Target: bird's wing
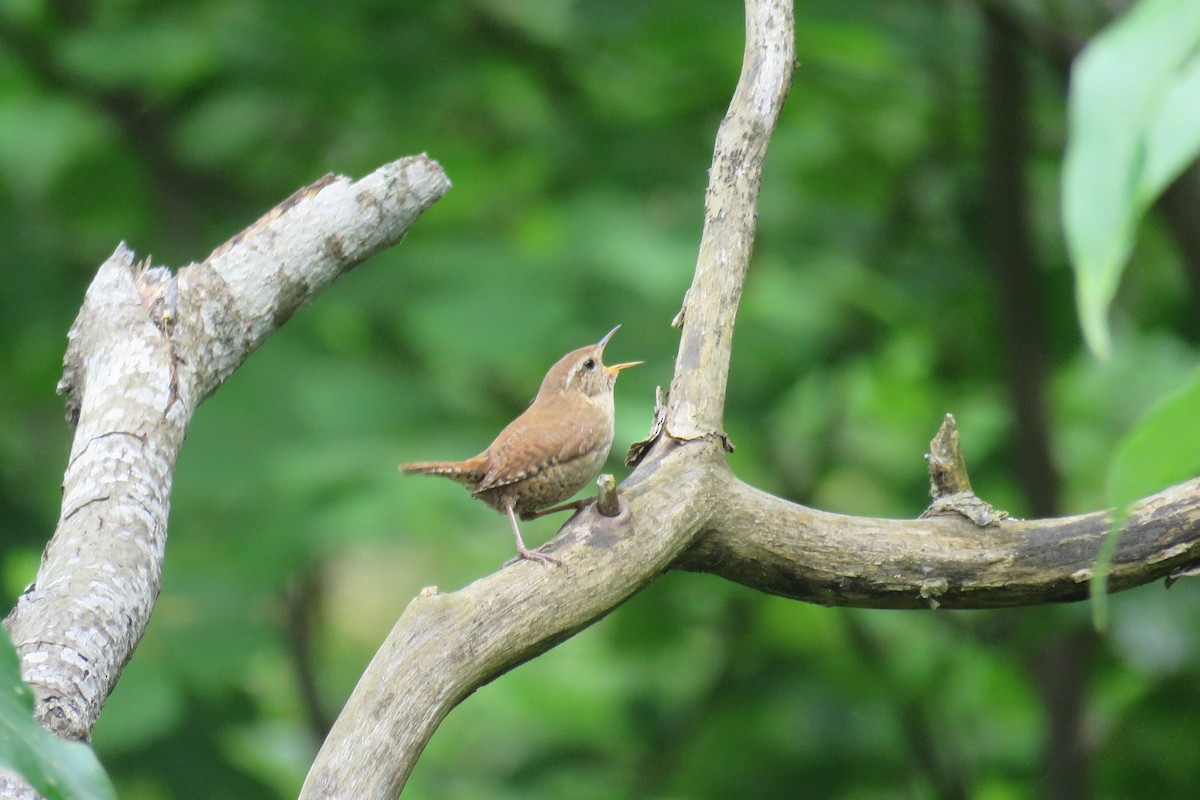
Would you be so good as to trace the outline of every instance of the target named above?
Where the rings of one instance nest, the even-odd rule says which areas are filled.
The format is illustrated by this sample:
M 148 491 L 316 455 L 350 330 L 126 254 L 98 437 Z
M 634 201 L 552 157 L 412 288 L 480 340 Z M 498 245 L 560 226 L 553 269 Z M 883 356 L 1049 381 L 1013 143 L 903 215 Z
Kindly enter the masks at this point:
M 547 468 L 579 458 L 612 438 L 611 421 L 601 409 L 568 396 L 555 395 L 538 401 L 503 430 L 486 451 L 488 467 L 483 477 L 473 490 L 477 493 L 518 482 Z

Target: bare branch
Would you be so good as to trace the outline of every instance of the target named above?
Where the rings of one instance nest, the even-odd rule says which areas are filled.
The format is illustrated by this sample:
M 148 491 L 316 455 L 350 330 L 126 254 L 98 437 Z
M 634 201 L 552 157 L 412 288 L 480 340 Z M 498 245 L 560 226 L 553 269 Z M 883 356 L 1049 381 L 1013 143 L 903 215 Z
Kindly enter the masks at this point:
M 791 79 L 794 57 L 794 36 L 791 3 L 784 0 L 746 0 L 747 42 L 741 77 L 717 137 L 706 200 L 706 219 L 695 276 L 682 312 L 683 334 L 666 421 L 668 437 L 645 443 L 637 455 L 645 461 L 622 487 L 621 498 L 629 507 L 616 517 L 603 517 L 590 507 L 566 525 L 555 541 L 555 553 L 568 564 L 563 570 L 519 562 L 450 595 L 430 588 L 412 602 L 366 670 L 313 765 L 299 797 L 391 800 L 400 791 L 430 736 L 453 707 L 477 687 L 570 636 L 606 614 L 667 569 L 691 545 L 713 507 L 706 486 L 715 485 L 714 472 L 724 470 L 722 418 L 733 325 L 752 246 L 763 157 Z M 677 448 L 680 441 L 692 442 L 683 453 Z
M 709 489 L 719 499 L 707 532 L 676 566 L 685 570 L 710 572 L 762 591 L 822 604 L 880 608 L 982 608 L 1026 605 L 1086 599 L 1096 557 L 1108 528 L 1108 512 L 1037 520 L 1003 520 L 983 528 L 957 514 L 917 520 L 892 520 L 838 515 L 793 504 L 748 486 L 725 471 L 721 486 Z M 1132 513 L 1111 566 L 1108 591 L 1118 591 L 1166 577 L 1186 565 L 1200 563 L 1200 483 L 1200 478 L 1171 488 L 1141 502 Z
M 724 438 L 723 412 L 735 320 L 755 235 L 762 167 L 771 133 L 790 86 L 795 57 L 793 3 L 746 0 L 746 42 L 741 76 L 727 115 L 719 127 L 705 200 L 705 219 L 696 272 L 674 325 L 683 327 L 674 378 L 668 396 L 665 424 L 667 435 L 683 441 L 714 435 Z
M 200 264 L 185 267 L 174 277 L 164 268 L 136 267 L 133 253 L 123 245 L 99 269 L 71 331 L 60 390 L 67 394 L 69 418 L 78 425 L 64 481 L 61 517 L 33 584 L 4 623 L 22 659 L 22 675 L 35 691 L 37 717 L 48 729 L 65 738 L 86 740 L 99 713 L 142 634 L 158 593 L 175 461 L 193 410 L 277 327 L 345 271 L 382 248 L 399 241 L 409 225 L 450 187 L 439 165 L 421 155 L 389 164 L 358 182 L 331 176 L 298 193 Z
M 412 601 L 364 673 L 313 764 L 300 795 L 303 800 L 319 798 L 394 798 L 399 793 L 428 740 L 449 711 L 476 688 L 566 639 L 614 609 L 665 571 L 690 543 L 709 513 L 703 488 L 709 477 L 689 459 L 675 459 L 657 473 L 654 485 L 671 487 L 671 491 L 624 492 L 621 497 L 629 504 L 617 517 L 603 517 L 592 505 L 580 513 L 557 537 L 555 553 L 566 562 L 561 569 L 521 560 L 454 593 L 443 594 L 431 586 Z

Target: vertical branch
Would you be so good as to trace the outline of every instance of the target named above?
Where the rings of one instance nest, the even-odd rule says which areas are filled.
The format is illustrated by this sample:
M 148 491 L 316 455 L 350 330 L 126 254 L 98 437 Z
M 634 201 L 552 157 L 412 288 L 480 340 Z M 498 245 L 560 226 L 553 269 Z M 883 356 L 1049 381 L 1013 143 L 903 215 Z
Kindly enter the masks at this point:
M 324 587 L 322 577 L 316 565 L 308 565 L 292 576 L 283 599 L 285 614 L 285 640 L 290 654 L 300 700 L 306 722 L 315 742 L 320 743 L 326 738 L 332 723 L 323 705 L 319 689 L 313 642 L 313 637 L 318 620 Z
M 741 75 L 727 113 L 719 128 L 705 201 L 705 219 L 695 276 L 675 324 L 682 327 L 680 347 L 667 407 L 665 429 L 670 437 L 687 441 L 711 435 L 723 436 L 723 412 L 735 319 L 752 250 L 763 162 L 771 134 L 791 83 L 795 54 L 793 10 L 791 0 L 746 0 L 746 46 Z
M 1092 765 L 1095 760 L 1088 730 L 1088 700 L 1093 672 L 1099 651 L 1099 637 L 1087 623 L 1076 623 L 1050 635 L 1036 647 L 1030 657 L 1028 669 L 1032 675 L 1035 689 L 1040 696 L 1046 719 L 1041 766 L 1041 796 L 1058 800 L 1085 800 L 1094 796 Z
M 1049 339 L 1041 309 L 1042 294 L 1030 225 L 1029 192 L 1024 178 L 1029 159 L 1029 78 L 1022 62 L 1022 29 L 1010 12 L 989 4 L 982 12 L 985 35 L 984 79 L 988 169 L 987 200 L 988 248 L 999 295 L 1001 329 L 1007 365 L 1007 384 L 1016 427 L 1014 460 L 1019 466 L 1016 475 L 1029 511 L 1039 517 L 1058 512 L 1061 478 L 1053 460 L 1045 400 L 1048 369 L 1046 359 Z M 1085 623 L 1074 623 L 1037 647 L 1029 666 L 1049 722 L 1041 757 L 1045 795 L 1061 799 L 1089 797 L 1090 752 L 1084 733 L 1086 690 L 1094 636 Z M 1159 207 L 1167 202 L 1165 193 Z
M 1029 151 L 1028 80 L 1018 52 L 1019 32 L 1007 16 L 988 7 L 982 12 L 985 29 L 984 104 L 987 170 L 986 195 L 986 231 L 993 276 L 998 293 L 999 327 L 1003 346 L 1007 386 L 1016 429 L 1014 461 L 1020 465 L 1016 475 L 1032 515 L 1042 517 L 1055 514 L 1060 480 L 1050 449 L 1050 436 L 1044 397 L 1047 371 L 1046 358 L 1047 341 L 1033 238 L 1029 222 L 1030 205 L 1025 174 Z

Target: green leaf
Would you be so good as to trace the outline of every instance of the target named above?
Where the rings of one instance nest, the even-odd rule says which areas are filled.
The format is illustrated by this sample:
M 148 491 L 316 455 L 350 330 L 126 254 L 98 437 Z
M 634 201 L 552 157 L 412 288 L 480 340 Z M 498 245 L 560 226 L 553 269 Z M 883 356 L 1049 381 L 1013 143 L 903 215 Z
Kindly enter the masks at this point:
M 1108 470 L 1107 495 L 1110 506 L 1114 509 L 1109 531 L 1097 559 L 1091 589 L 1094 622 L 1100 630 L 1107 625 L 1107 576 L 1118 539 L 1127 519 L 1131 505 L 1138 500 L 1178 482 L 1200 475 L 1200 450 L 1194 446 L 1200 439 L 1200 369 L 1188 383 L 1160 400 L 1118 444 Z
M 115 800 L 114 789 L 88 744 L 62 740 L 46 730 L 33 719 L 32 712 L 34 700 L 31 689 L 20 679 L 19 658 L 6 632 L 0 627 L 0 766 L 18 773 L 47 800 Z
M 1159 115 L 1147 131 L 1148 141 L 1141 193 L 1146 199 L 1147 205 L 1179 175 L 1200 154 L 1200 49 L 1197 49 L 1177 75 L 1165 97 Z
M 1068 115 L 1068 143 L 1065 157 L 1062 204 L 1068 249 L 1076 275 L 1078 311 L 1086 341 L 1096 354 L 1106 358 L 1111 348 L 1106 314 L 1133 246 L 1136 229 L 1149 205 L 1200 151 L 1200 4 L 1192 0 L 1144 0 L 1093 40 L 1076 61 L 1072 71 Z
M 1109 469 L 1107 488 L 1109 502 L 1116 507 L 1125 507 L 1139 499 L 1173 484 L 1200 474 L 1200 448 L 1195 447 L 1200 440 L 1200 371 L 1197 371 L 1186 384 L 1160 400 L 1119 443 Z

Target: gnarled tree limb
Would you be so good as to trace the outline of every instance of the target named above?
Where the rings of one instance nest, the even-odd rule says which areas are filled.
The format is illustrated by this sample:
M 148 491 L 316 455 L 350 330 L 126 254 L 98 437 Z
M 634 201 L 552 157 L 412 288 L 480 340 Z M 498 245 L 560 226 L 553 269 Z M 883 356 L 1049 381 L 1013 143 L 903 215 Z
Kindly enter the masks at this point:
M 838 515 L 793 504 L 746 485 L 726 471 L 709 490 L 719 501 L 698 542 L 674 566 L 685 570 L 710 572 L 765 592 L 827 605 L 881 608 L 984 608 L 1084 600 L 1109 520 L 1108 512 L 1035 520 L 1003 520 L 983 528 L 956 514 L 915 520 L 878 519 Z M 1109 591 L 1125 589 L 1168 576 L 1187 565 L 1200 563 L 1200 480 L 1192 480 L 1145 499 L 1133 511 L 1109 570 Z
M 752 246 L 762 165 L 769 139 L 790 84 L 794 58 L 792 4 L 783 0 L 746 0 L 747 41 L 740 80 L 717 137 L 706 200 L 705 221 L 695 277 L 679 318 L 684 329 L 662 435 L 621 491 L 629 510 L 616 518 L 603 517 L 591 508 L 574 518 L 555 539 L 556 553 L 567 567 L 553 570 L 526 560 L 445 596 L 429 588 L 410 604 L 367 669 L 319 753 L 300 794 L 304 800 L 393 798 L 401 789 L 430 736 L 447 713 L 468 694 L 510 668 L 533 657 L 605 615 L 676 562 L 708 523 L 725 468 L 722 419 L 734 321 Z
M 423 155 L 388 164 L 358 182 L 332 175 L 300 191 L 200 263 L 184 267 L 173 277 L 167 269 L 136 265 L 133 253 L 122 244 L 98 271 L 70 333 L 61 391 L 67 394 L 68 416 L 78 424 L 64 481 L 61 516 L 36 578 L 4 623 L 22 659 L 22 673 L 36 696 L 35 714 L 45 727 L 67 739 L 86 740 L 122 669 L 142 635 L 158 593 L 175 461 L 193 412 L 269 334 L 340 275 L 379 250 L 398 243 L 411 223 L 450 187 L 439 165 Z M 13 796 L 26 791 L 8 776 L 0 781 L 0 796 Z
M 637 468 L 620 489 L 629 510 L 610 520 L 590 508 L 563 527 L 553 545 L 567 567 L 557 570 L 523 561 L 448 595 L 430 586 L 410 604 L 367 669 L 327 739 L 302 789 L 301 798 L 393 798 L 402 788 L 429 737 L 452 708 L 475 689 L 598 620 L 668 568 L 708 571 L 763 591 L 821 603 L 894 608 L 999 606 L 1082 599 L 1109 519 L 1104 512 L 1074 518 L 1003 522 L 982 529 L 958 515 L 908 521 L 849 517 L 812 510 L 767 494 L 736 480 L 726 465 L 722 418 L 733 325 L 751 250 L 762 158 L 791 77 L 793 28 L 790 2 L 747 0 L 747 43 L 741 79 L 718 135 L 706 198 L 705 226 L 695 277 L 676 322 L 684 328 L 671 392 L 649 439 L 636 447 Z M 1192 482 L 1147 499 L 1134 515 L 1112 568 L 1113 589 L 1143 583 L 1200 559 L 1200 483 Z

